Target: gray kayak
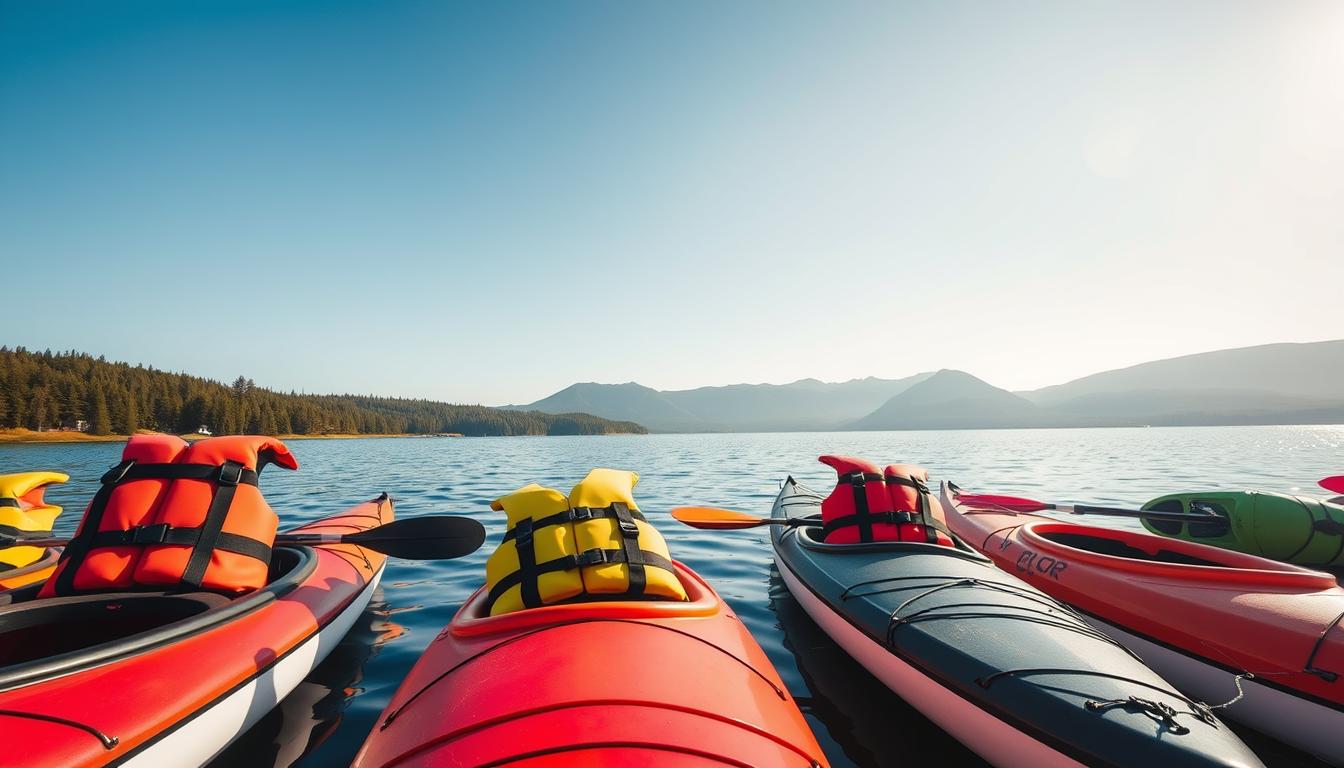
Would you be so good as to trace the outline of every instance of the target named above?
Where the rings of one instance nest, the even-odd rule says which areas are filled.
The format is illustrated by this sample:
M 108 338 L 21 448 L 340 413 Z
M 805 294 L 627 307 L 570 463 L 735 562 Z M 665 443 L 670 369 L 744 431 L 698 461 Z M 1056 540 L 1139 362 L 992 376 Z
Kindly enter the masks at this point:
M 821 496 L 787 479 L 775 503 L 772 516 L 797 522 L 772 527 L 772 542 L 781 579 L 813 620 L 865 668 L 927 717 L 992 764 L 999 766 L 1201 766 L 1249 767 L 1263 764 L 1208 707 L 1184 696 L 1130 652 L 1087 624 L 1072 610 L 994 565 L 958 539 L 956 548 L 923 543 L 827 544 L 818 540 L 821 528 L 800 523 L 819 521 Z

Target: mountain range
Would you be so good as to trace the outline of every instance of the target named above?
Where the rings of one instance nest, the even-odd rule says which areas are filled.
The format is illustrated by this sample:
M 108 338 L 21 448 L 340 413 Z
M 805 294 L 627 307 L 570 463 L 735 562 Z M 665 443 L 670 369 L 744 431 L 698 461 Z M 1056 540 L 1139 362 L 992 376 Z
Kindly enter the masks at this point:
M 637 422 L 657 432 L 718 432 L 856 429 L 860 430 L 1301 423 L 1344 423 L 1344 339 L 1324 342 L 1271 344 L 1182 356 L 1108 371 L 1032 391 L 1009 392 L 962 371 L 947 369 L 896 379 L 863 378 L 834 384 L 808 378 L 788 384 L 743 384 L 662 392 L 633 382 L 621 384 L 577 383 L 534 403 L 505 408 L 556 413 L 584 412 L 609 419 Z

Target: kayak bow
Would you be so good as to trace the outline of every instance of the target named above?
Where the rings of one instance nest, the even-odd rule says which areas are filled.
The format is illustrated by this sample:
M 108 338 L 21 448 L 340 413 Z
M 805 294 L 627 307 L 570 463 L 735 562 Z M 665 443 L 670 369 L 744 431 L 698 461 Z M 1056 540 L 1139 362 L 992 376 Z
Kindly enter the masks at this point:
M 678 562 L 675 573 L 687 592 L 689 601 L 608 601 L 550 605 L 490 617 L 484 587 L 473 594 L 430 645 L 397 691 L 355 761 L 360 768 L 526 765 L 530 768 L 634 765 L 658 767 L 767 766 L 818 768 L 824 764 L 820 748 L 771 663 L 735 614 L 702 578 Z

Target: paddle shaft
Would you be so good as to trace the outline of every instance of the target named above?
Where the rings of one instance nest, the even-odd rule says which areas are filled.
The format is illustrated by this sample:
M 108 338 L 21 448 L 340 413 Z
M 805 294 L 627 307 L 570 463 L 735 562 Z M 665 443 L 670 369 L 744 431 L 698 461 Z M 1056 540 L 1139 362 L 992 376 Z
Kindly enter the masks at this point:
M 485 540 L 485 529 L 479 522 L 469 517 L 448 515 L 405 518 L 367 529 L 350 533 L 314 532 L 298 532 L 277 534 L 275 545 L 329 545 L 342 544 L 357 545 L 398 558 L 424 560 L 449 559 L 463 556 L 475 551 Z M 12 535 L 0 535 L 0 548 L 19 546 L 48 547 L 64 546 L 70 543 L 70 539 L 50 537 L 29 537 Z
M 1139 510 L 1089 505 L 1069 505 L 1049 503 L 1025 498 L 988 494 L 977 494 L 965 493 L 953 483 L 948 483 L 954 498 L 967 507 L 989 511 L 995 510 L 1018 514 L 1046 511 L 1054 511 L 1066 514 L 1095 515 L 1183 522 L 1203 519 L 1224 519 L 1212 513 L 1189 513 Z

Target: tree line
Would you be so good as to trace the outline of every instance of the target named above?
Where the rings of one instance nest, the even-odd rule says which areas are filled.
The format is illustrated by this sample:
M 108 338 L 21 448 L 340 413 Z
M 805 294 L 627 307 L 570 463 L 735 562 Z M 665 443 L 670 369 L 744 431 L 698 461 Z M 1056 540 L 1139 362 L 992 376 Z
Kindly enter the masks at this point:
M 612 421 L 585 414 L 556 415 L 423 400 L 354 395 L 316 395 L 277 392 L 256 386 L 250 378 L 240 376 L 230 385 L 208 379 L 113 361 L 79 352 L 34 351 L 0 346 L 0 428 L 54 429 L 82 427 L 93 435 L 132 434 L 141 429 L 178 433 L 196 432 L 201 426 L 216 434 L 367 434 L 568 435 L 646 432 L 638 423 Z

